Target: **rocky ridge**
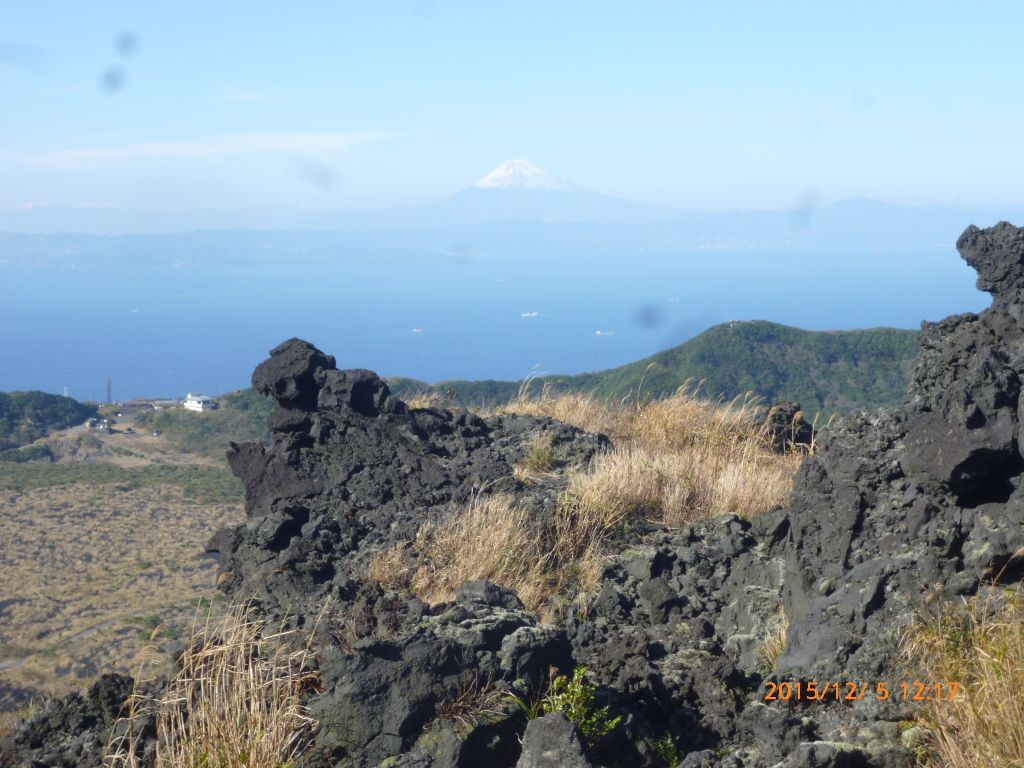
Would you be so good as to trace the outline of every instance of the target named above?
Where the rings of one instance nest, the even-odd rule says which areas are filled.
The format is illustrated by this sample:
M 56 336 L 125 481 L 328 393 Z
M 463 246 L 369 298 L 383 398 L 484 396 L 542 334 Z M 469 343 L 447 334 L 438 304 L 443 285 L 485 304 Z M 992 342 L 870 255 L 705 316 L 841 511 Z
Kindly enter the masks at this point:
M 763 701 L 766 680 L 890 680 L 899 661 L 898 636 L 927 600 L 971 595 L 998 577 L 1005 584 L 1024 577 L 1020 382 L 1024 367 L 1024 231 L 1004 223 L 988 229 L 968 228 L 956 245 L 994 301 L 988 310 L 924 324 L 913 384 L 904 406 L 840 420 L 819 438 L 814 455 L 801 466 L 788 507 L 753 520 L 717 518 L 679 530 L 650 532 L 608 563 L 590 611 L 564 610 L 561 619 L 545 626 L 508 589 L 485 582 L 464 583 L 453 602 L 432 609 L 414 597 L 386 591 L 365 576 L 370 553 L 413 537 L 422 523 L 440 520 L 475 494 L 513 493 L 537 516 L 551 515 L 559 488 L 523 485 L 511 471 L 541 434 L 550 439 L 556 462 L 563 469 L 586 464 L 608 441 L 547 419 L 519 416 L 479 417 L 465 410 L 409 409 L 369 370 L 337 371 L 334 360 L 300 339 L 282 343 L 253 374 L 254 386 L 275 398 L 272 445 L 233 445 L 229 462 L 246 487 L 247 523 L 219 538 L 227 593 L 258 596 L 266 612 L 294 616 L 309 627 L 326 599 L 332 612 L 316 628 L 322 690 L 310 703 L 322 726 L 304 764 L 363 767 L 536 766 L 663 766 L 671 753 L 682 767 L 755 768 L 810 766 L 912 766 L 914 753 L 901 741 L 899 722 L 913 713 L 899 702 L 787 704 Z M 454 696 L 495 691 L 535 697 L 552 667 L 567 673 L 582 663 L 621 725 L 596 746 L 587 743 L 568 720 L 552 715 L 528 722 L 516 708 L 494 704 L 490 717 L 460 722 L 445 715 Z M 63 720 L 60 701 L 35 713 L 12 738 L 12 765 L 84 766 L 82 732 L 110 726 L 103 718 Z M 788 639 L 772 671 L 759 659 L 760 644 L 784 614 Z

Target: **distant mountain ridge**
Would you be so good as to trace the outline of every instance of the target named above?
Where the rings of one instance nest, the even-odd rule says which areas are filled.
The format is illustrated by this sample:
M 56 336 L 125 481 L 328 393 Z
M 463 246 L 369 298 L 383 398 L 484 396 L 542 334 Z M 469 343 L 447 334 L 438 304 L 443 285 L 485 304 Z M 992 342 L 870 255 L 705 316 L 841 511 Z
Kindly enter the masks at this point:
M 171 215 L 157 212 L 101 211 L 87 215 L 73 211 L 0 212 L 0 269 L 112 269 L 222 267 L 234 264 L 249 266 L 281 262 L 342 264 L 347 257 L 392 259 L 402 256 L 429 258 L 450 253 L 458 244 L 471 243 L 473 255 L 530 260 L 537 253 L 557 253 L 564 258 L 590 258 L 605 251 L 637 259 L 691 254 L 757 252 L 818 256 L 825 253 L 855 253 L 871 259 L 879 254 L 944 253 L 968 222 L 986 225 L 1024 219 L 1024 206 L 986 209 L 913 208 L 868 201 L 850 201 L 796 211 L 685 212 L 619 200 L 586 190 L 486 189 L 471 187 L 443 200 L 412 209 L 295 211 L 201 212 L 200 225 L 182 229 Z M 116 234 L 120 221 L 139 225 L 132 233 Z
M 0 209 L 0 233 L 124 235 L 180 235 L 245 229 L 265 234 L 275 230 L 314 230 L 325 236 L 372 234 L 386 243 L 403 230 L 416 229 L 415 237 L 450 242 L 452 228 L 460 228 L 459 236 L 472 234 L 501 240 L 505 223 L 574 226 L 574 231 L 546 228 L 540 235 L 560 246 L 581 238 L 636 242 L 646 249 L 663 242 L 672 247 L 800 247 L 861 248 L 946 247 L 969 220 L 979 224 L 1022 218 L 1023 206 L 903 206 L 860 197 L 821 206 L 811 198 L 777 210 L 701 211 L 635 202 L 592 191 L 553 174 L 530 160 L 516 158 L 502 163 L 469 186 L 440 199 L 418 205 L 384 208 L 339 207 L 280 209 L 133 210 L 102 207 L 27 206 L 16 209 Z M 0 242 L 0 268 L 5 264 L 4 249 L 17 256 L 17 244 Z M 607 227 L 626 228 L 609 232 Z
M 898 404 L 907 390 L 918 345 L 918 331 L 887 328 L 840 331 L 810 331 L 764 321 L 737 321 L 717 325 L 683 344 L 629 364 L 599 372 L 537 378 L 529 384 L 534 395 L 547 384 L 559 391 L 587 391 L 608 398 L 655 398 L 668 395 L 686 383 L 697 384 L 705 397 L 730 399 L 751 392 L 769 402 L 798 400 L 808 414 L 844 413 L 860 408 L 870 409 Z M 462 405 L 501 405 L 518 394 L 522 381 L 446 381 L 431 385 L 411 379 L 395 378 L 388 382 L 401 397 L 418 392 L 452 393 Z

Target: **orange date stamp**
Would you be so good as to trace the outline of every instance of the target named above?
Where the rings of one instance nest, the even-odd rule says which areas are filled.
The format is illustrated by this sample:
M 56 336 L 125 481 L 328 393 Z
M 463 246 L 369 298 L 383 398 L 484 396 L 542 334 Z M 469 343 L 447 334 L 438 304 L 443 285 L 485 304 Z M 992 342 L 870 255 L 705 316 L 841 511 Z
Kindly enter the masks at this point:
M 799 702 L 829 702 L 834 701 L 855 702 L 867 698 L 882 701 L 886 700 L 923 702 L 952 702 L 960 689 L 959 682 L 927 682 L 916 680 L 889 684 L 885 681 L 869 682 L 841 681 L 819 683 L 814 681 L 766 682 L 764 701 Z

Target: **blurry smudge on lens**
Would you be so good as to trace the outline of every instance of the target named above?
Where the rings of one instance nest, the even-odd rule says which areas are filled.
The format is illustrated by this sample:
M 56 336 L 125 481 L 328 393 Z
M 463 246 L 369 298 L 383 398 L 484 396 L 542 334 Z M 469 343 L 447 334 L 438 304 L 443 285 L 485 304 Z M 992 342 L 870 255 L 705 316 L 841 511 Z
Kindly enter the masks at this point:
M 303 182 L 323 191 L 327 192 L 336 188 L 338 184 L 338 175 L 334 169 L 316 161 L 303 161 L 295 165 L 296 176 Z
M 123 56 L 130 56 L 135 53 L 137 46 L 137 38 L 131 33 L 123 33 L 116 38 L 115 44 L 115 48 L 118 53 Z
M 645 328 L 655 328 L 663 324 L 664 320 L 664 314 L 660 307 L 653 305 L 643 305 L 635 312 L 634 321 L 638 326 Z
M 820 203 L 821 196 L 820 191 L 812 187 L 803 189 L 789 212 L 788 221 L 791 231 L 797 232 L 806 230 L 810 225 L 816 210 Z
M 104 89 L 109 92 L 115 92 L 121 89 L 124 85 L 126 76 L 124 70 L 119 67 L 113 67 L 104 72 L 101 79 L 101 84 Z

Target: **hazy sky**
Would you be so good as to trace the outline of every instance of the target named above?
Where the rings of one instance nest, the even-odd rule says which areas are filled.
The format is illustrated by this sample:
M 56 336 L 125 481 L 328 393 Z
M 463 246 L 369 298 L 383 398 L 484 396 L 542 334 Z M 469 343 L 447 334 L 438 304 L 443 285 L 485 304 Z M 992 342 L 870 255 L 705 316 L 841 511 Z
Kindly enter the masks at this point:
M 1024 203 L 1024 102 L 1022 98 L 1024 4 L 1017 2 L 581 2 L 187 2 L 0 0 L 0 208 L 31 204 L 154 208 L 382 206 L 430 201 L 466 187 L 507 157 L 530 158 L 564 178 L 606 194 L 686 208 L 779 208 L 863 195 L 899 203 Z

